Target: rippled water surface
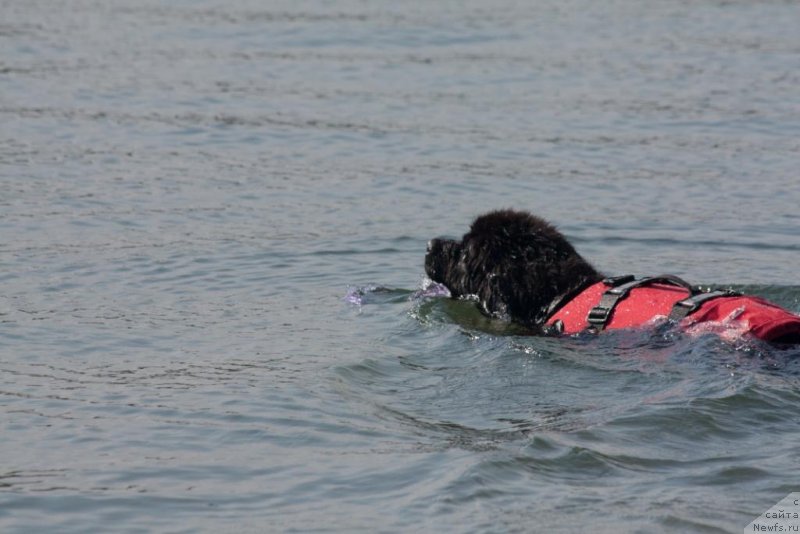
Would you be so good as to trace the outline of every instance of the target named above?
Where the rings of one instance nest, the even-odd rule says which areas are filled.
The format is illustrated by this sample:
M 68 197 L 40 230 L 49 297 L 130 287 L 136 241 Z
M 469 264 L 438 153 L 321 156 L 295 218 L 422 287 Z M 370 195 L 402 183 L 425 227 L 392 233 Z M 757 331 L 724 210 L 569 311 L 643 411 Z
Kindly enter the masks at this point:
M 426 240 L 437 235 L 459 236 L 483 210 L 514 205 L 553 220 L 597 267 L 610 274 L 671 272 L 701 284 L 733 284 L 800 312 L 800 184 L 800 4 L 780 1 L 343 2 L 0 0 L 0 529 L 4 532 L 420 532 L 736 532 L 790 492 L 799 490 L 800 351 L 659 332 L 629 332 L 565 339 L 532 338 L 484 318 L 467 302 L 418 297 Z

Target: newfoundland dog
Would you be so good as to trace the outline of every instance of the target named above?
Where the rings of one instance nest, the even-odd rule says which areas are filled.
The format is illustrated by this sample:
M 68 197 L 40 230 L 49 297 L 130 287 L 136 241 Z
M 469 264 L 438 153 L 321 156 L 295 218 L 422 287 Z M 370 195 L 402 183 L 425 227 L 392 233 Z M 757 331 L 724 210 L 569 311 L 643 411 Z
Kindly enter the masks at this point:
M 447 287 L 452 297 L 473 299 L 484 314 L 518 323 L 535 334 L 574 333 L 579 331 L 638 326 L 668 317 L 684 327 L 713 331 L 728 336 L 750 334 L 765 340 L 782 343 L 800 341 L 800 317 L 757 297 L 744 296 L 729 290 L 703 293 L 674 276 L 666 275 L 635 280 L 631 276 L 607 278 L 583 258 L 554 226 L 530 213 L 511 210 L 498 210 L 477 217 L 460 241 L 436 238 L 429 241 L 425 261 L 425 270 L 430 279 Z

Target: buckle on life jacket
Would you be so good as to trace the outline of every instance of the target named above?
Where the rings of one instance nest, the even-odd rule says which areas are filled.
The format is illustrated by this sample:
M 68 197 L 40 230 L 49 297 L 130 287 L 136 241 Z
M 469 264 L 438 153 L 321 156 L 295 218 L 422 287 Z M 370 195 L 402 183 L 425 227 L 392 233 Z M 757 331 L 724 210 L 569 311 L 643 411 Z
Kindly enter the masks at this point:
M 590 310 L 587 316 L 587 321 L 591 327 L 601 330 L 604 328 L 608 321 L 617 301 L 620 297 L 615 294 L 606 293 L 601 298 L 601 302 Z
M 589 329 L 598 331 L 603 329 L 607 323 L 614 308 L 618 300 L 624 298 L 627 294 L 625 287 L 635 282 L 635 275 L 619 275 L 621 276 L 609 277 L 602 280 L 604 284 L 612 287 L 603 294 L 599 303 L 590 310 L 587 316 L 587 321 L 589 324 Z
M 635 281 L 635 275 L 621 275 L 606 278 L 602 280 L 603 284 L 612 287 L 603 294 L 599 303 L 590 310 L 587 316 L 587 321 L 589 325 L 588 329 L 598 331 L 603 329 L 607 323 L 617 301 L 625 296 L 618 291 L 619 286 L 623 286 L 631 283 Z

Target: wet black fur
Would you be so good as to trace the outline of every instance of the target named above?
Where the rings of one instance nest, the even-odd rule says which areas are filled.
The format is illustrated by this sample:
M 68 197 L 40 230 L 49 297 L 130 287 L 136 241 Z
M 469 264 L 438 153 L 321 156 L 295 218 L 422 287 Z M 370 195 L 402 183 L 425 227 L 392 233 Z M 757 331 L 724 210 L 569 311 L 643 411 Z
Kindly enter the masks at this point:
M 444 284 L 455 298 L 476 298 L 478 306 L 485 314 L 513 321 L 539 332 L 547 318 L 550 305 L 558 298 L 600 280 L 604 277 L 579 255 L 562 234 L 546 221 L 529 213 L 511 210 L 499 210 L 477 217 L 461 241 L 434 239 L 429 242 L 425 262 L 426 273 L 432 280 Z

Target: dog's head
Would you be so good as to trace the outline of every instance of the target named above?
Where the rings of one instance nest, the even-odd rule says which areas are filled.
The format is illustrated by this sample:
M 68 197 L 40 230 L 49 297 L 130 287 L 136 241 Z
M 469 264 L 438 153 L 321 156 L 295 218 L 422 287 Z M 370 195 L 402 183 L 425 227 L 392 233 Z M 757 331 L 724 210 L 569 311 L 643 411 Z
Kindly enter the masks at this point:
M 561 233 L 544 220 L 525 212 L 502 210 L 485 214 L 476 219 L 461 240 L 433 239 L 429 242 L 425 262 L 426 273 L 433 281 L 445 284 L 454 298 L 475 297 L 482 311 L 491 316 L 507 318 L 531 327 L 540 327 L 546 319 L 548 307 L 555 298 L 589 282 L 598 281 L 603 277 L 580 256 Z

